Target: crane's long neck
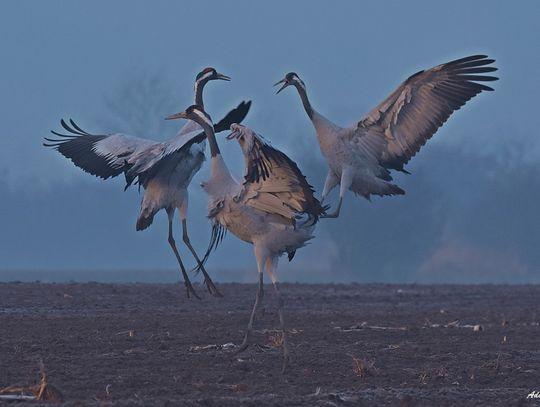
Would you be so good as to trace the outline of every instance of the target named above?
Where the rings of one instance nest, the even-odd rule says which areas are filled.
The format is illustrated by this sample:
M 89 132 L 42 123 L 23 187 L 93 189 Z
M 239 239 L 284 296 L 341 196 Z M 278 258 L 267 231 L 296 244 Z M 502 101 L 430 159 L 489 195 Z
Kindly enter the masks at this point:
M 207 123 L 199 123 L 203 127 L 209 143 L 211 156 L 211 176 L 209 181 L 205 182 L 203 188 L 214 198 L 220 198 L 227 194 L 230 190 L 230 188 L 234 188 L 238 185 L 234 179 L 221 155 L 215 136 L 214 128 Z
M 301 98 L 304 108 L 310 119 L 316 131 L 317 139 L 323 155 L 330 154 L 334 147 L 335 136 L 341 128 L 325 117 L 313 109 L 309 101 L 305 87 L 303 84 L 295 83 L 295 85 Z
M 295 86 L 299 94 L 302 101 L 302 103 L 306 112 L 310 119 L 314 118 L 313 117 L 314 111 L 311 105 L 307 95 L 307 92 L 304 86 L 300 84 L 295 83 Z
M 221 154 L 220 151 L 215 135 L 214 128 L 205 122 L 201 123 L 199 123 L 205 132 L 209 144 L 211 156 L 212 158 L 217 156 Z
M 206 80 L 199 80 L 201 81 L 196 81 L 194 87 L 194 104 L 204 107 L 203 100 L 203 91 L 204 87 L 208 81 Z

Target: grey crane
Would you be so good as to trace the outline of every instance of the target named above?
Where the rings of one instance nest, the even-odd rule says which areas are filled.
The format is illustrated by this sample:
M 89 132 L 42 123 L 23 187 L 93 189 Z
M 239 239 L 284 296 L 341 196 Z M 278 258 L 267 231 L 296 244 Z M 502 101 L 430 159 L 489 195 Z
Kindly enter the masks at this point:
M 238 124 L 233 124 L 228 139 L 237 139 L 245 158 L 245 175 L 242 184 L 234 179 L 221 155 L 215 136 L 211 118 L 202 107 L 194 105 L 189 107 L 186 111 L 169 116 L 168 119 L 186 118 L 194 121 L 203 127 L 208 139 L 211 153 L 211 177 L 201 185 L 209 196 L 209 217 L 213 223 L 213 239 L 206 254 L 216 245 L 223 234 L 222 229 L 229 230 L 240 239 L 253 245 L 259 276 L 259 286 L 245 336 L 239 351 L 245 350 L 248 346 L 256 312 L 263 293 L 263 273 L 265 269 L 270 278 L 278 298 L 278 311 L 283 341 L 283 370 L 286 367 L 289 355 L 284 326 L 283 301 L 279 291 L 276 274 L 278 259 L 282 254 L 287 253 L 290 261 L 294 257 L 296 250 L 304 246 L 307 241 L 312 239 L 315 225 L 325 210 L 314 196 L 314 192 L 297 166 L 289 157 L 279 150 L 269 145 L 265 140 L 250 129 Z
M 351 190 L 369 200 L 371 195 L 383 196 L 405 194 L 404 190 L 392 183 L 391 169 L 408 173 L 404 166 L 448 119 L 451 114 L 480 92 L 494 90 L 481 82 L 498 80 L 495 76 L 481 74 L 497 71 L 497 67 L 487 66 L 496 61 L 484 55 L 475 55 L 456 60 L 416 73 L 403 82 L 397 89 L 359 121 L 349 127 L 343 128 L 337 125 L 313 109 L 307 95 L 306 86 L 296 73 L 291 72 L 273 86 L 282 85 L 277 94 L 291 84 L 297 89 L 306 112 L 314 126 L 321 151 L 327 162 L 329 168 L 322 194 L 322 203 L 334 187 L 340 185 L 339 200 L 336 210 L 324 217 L 338 217 L 346 191 Z
M 118 133 L 114 134 L 91 134 L 81 129 L 75 122 L 70 119 L 70 125 L 62 119 L 60 124 L 70 134 L 63 134 L 52 131 L 59 139 L 46 138 L 45 146 L 54 148 L 84 171 L 103 179 L 115 177 L 123 173 L 126 180 L 126 189 L 135 182 L 144 188 L 139 215 L 136 224 L 136 231 L 144 230 L 150 226 L 156 213 L 164 208 L 168 216 L 168 242 L 179 264 L 188 296 L 192 295 L 199 298 L 192 285 L 176 245 L 173 233 L 173 223 L 174 213 L 177 208 L 182 223 L 183 241 L 195 259 L 204 276 L 204 281 L 209 292 L 216 296 L 221 296 L 201 262 L 189 239 L 187 223 L 188 199 L 188 187 L 193 177 L 200 169 L 205 159 L 206 137 L 202 128 L 193 122 L 188 122 L 177 134 L 174 138 L 164 142 L 159 142 Z M 219 73 L 213 68 L 206 68 L 197 75 L 194 88 L 195 103 L 203 105 L 202 95 L 205 84 L 212 80 L 231 80 L 228 76 Z M 251 102 L 242 102 L 215 126 L 215 132 L 227 130 L 231 123 L 242 121 L 248 113 Z

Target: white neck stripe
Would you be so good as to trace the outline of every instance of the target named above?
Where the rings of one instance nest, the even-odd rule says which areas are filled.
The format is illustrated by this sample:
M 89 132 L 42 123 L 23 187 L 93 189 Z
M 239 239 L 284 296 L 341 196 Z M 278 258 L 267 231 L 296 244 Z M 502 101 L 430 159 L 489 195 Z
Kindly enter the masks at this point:
M 197 82 L 199 82 L 203 80 L 208 78 L 214 74 L 212 73 L 214 72 L 210 71 L 206 73 L 197 80 Z
M 193 112 L 207 124 L 207 125 L 212 126 L 212 124 L 206 116 L 202 112 L 198 110 L 194 110 Z

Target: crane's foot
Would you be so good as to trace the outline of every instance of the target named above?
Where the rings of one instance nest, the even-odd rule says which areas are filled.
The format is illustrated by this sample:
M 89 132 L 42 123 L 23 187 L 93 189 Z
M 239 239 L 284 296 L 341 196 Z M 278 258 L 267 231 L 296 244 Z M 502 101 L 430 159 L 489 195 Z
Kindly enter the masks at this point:
M 191 295 L 196 298 L 200 300 L 201 299 L 194 289 L 190 281 L 191 280 L 185 280 L 185 285 L 187 293 L 187 297 L 191 299 Z
M 339 217 L 340 212 L 342 205 L 342 197 L 340 197 L 339 202 L 335 211 L 331 213 L 330 214 L 326 213 L 320 216 L 320 218 L 335 218 Z
M 206 275 L 204 280 L 204 284 L 205 284 L 209 293 L 215 297 L 223 297 L 223 296 L 217 288 L 213 282 L 208 275 Z
M 235 353 L 237 354 L 245 351 L 249 346 L 249 339 L 250 335 L 249 332 L 247 332 L 242 343 L 236 351 Z

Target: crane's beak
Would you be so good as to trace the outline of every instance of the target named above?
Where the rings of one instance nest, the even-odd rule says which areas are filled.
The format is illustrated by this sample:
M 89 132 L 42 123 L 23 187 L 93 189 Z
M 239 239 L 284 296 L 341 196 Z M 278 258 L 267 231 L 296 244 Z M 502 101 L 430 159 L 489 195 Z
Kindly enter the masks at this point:
M 226 136 L 227 141 L 228 140 L 231 140 L 238 137 L 238 136 L 240 132 L 240 128 L 241 128 L 239 124 L 233 123 L 230 128 L 231 132 L 230 134 Z
M 216 74 L 216 79 L 228 81 L 232 80 L 231 79 L 229 76 L 219 73 Z
M 283 84 L 283 86 L 275 93 L 278 94 L 284 89 L 288 86 L 290 85 L 287 80 L 288 79 L 284 78 L 273 85 L 273 86 L 277 86 L 281 84 Z
M 183 111 L 175 114 L 173 114 L 165 118 L 165 120 L 183 119 L 188 118 L 186 117 L 186 113 L 187 112 Z

